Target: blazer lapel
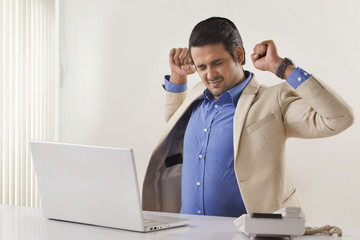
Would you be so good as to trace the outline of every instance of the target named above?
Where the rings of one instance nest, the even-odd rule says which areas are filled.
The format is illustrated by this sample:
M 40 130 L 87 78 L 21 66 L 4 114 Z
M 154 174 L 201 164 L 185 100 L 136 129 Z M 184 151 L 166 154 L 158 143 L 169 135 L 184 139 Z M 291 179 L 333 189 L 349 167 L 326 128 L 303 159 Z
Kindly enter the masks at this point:
M 206 88 L 206 86 L 201 82 L 197 84 L 196 84 L 185 99 L 184 102 L 174 114 L 169 121 L 160 139 L 161 139 L 160 142 L 162 142 L 171 131 L 176 124 L 181 118 L 189 108 L 193 102 L 202 98 L 203 98 L 203 92 Z
M 244 123 L 248 112 L 259 88 L 259 84 L 254 75 L 253 76 L 251 80 L 245 88 L 240 97 L 238 101 L 234 116 L 233 125 L 234 123 L 233 137 L 234 143 L 233 148 L 234 146 L 234 161 L 236 161 L 239 147 L 240 139 Z

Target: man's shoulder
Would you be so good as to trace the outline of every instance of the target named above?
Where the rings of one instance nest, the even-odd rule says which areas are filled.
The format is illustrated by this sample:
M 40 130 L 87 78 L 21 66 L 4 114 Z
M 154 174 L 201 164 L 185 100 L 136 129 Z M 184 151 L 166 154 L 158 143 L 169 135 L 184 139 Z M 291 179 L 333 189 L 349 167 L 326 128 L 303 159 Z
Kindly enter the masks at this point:
M 270 81 L 260 81 L 257 77 L 257 75 L 253 73 L 251 81 L 248 84 L 245 88 L 243 93 L 248 94 L 252 94 L 254 93 L 258 95 L 259 94 L 272 94 L 277 93 L 282 90 L 291 90 L 290 86 L 286 81 L 282 81 L 276 84 L 270 85 L 263 84 Z
M 259 89 L 259 93 L 263 93 L 270 94 L 278 93 L 282 91 L 293 91 L 295 90 L 291 87 L 292 86 L 285 81 L 280 82 L 280 83 L 268 86 L 263 84 L 260 84 Z
M 271 102 L 275 102 L 279 104 L 285 99 L 290 98 L 288 97 L 293 97 L 297 96 L 296 92 L 295 91 L 286 81 L 283 81 L 277 84 L 268 86 L 260 83 L 258 91 L 256 94 L 254 101 L 259 102 Z

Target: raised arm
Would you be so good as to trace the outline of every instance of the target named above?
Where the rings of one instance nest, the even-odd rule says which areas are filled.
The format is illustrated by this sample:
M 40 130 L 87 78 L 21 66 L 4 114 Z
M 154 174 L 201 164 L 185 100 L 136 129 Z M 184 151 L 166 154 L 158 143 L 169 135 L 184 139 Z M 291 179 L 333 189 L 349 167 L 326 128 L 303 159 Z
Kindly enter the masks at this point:
M 340 96 L 323 82 L 300 68 L 296 68 L 292 65 L 288 65 L 283 72 L 282 78 L 286 80 L 289 84 L 284 83 L 280 89 L 278 99 L 283 112 L 283 119 L 286 131 L 288 137 L 315 138 L 331 136 L 339 133 L 351 126 L 354 120 L 352 109 Z M 268 40 L 257 44 L 254 48 L 254 52 L 251 56 L 254 66 L 258 69 L 264 71 L 268 71 L 276 74 L 280 64 L 285 60 L 277 54 L 276 46 L 272 40 Z
M 186 92 L 181 85 L 187 84 L 187 76 L 191 74 L 195 73 L 195 68 L 191 61 L 187 48 L 172 48 L 169 54 L 169 65 L 171 70 L 171 74 L 169 79 L 165 79 L 165 81 L 169 81 L 165 85 L 166 94 L 165 92 L 164 114 L 164 117 L 167 123 L 172 116 L 180 106 L 183 102 L 186 96 Z

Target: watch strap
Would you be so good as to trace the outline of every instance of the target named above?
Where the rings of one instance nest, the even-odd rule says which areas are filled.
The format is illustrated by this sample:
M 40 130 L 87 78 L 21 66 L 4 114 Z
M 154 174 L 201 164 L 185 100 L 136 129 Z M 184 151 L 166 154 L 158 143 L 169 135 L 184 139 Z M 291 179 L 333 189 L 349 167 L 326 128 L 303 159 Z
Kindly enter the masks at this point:
M 292 61 L 288 58 L 284 58 L 280 65 L 279 66 L 276 72 L 276 76 L 277 76 L 282 79 L 284 79 L 283 74 L 284 76 L 285 69 L 290 65 L 294 65 Z

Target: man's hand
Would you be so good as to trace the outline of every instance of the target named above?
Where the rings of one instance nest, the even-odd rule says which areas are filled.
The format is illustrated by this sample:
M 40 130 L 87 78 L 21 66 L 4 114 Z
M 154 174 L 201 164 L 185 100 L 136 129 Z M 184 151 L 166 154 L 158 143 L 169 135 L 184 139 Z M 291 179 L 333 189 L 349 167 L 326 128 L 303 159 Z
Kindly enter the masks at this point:
M 170 81 L 179 84 L 185 83 L 187 80 L 187 75 L 189 75 L 195 73 L 195 68 L 190 58 L 187 48 L 174 48 L 170 51 L 169 56 L 169 63 L 171 70 L 171 76 Z
M 264 71 L 269 71 L 275 74 L 279 66 L 283 60 L 283 58 L 279 57 L 276 47 L 275 43 L 271 40 L 267 40 L 255 45 L 253 54 L 251 56 L 252 61 L 256 69 L 258 69 Z M 284 74 L 285 78 L 294 70 L 294 66 L 288 66 Z

